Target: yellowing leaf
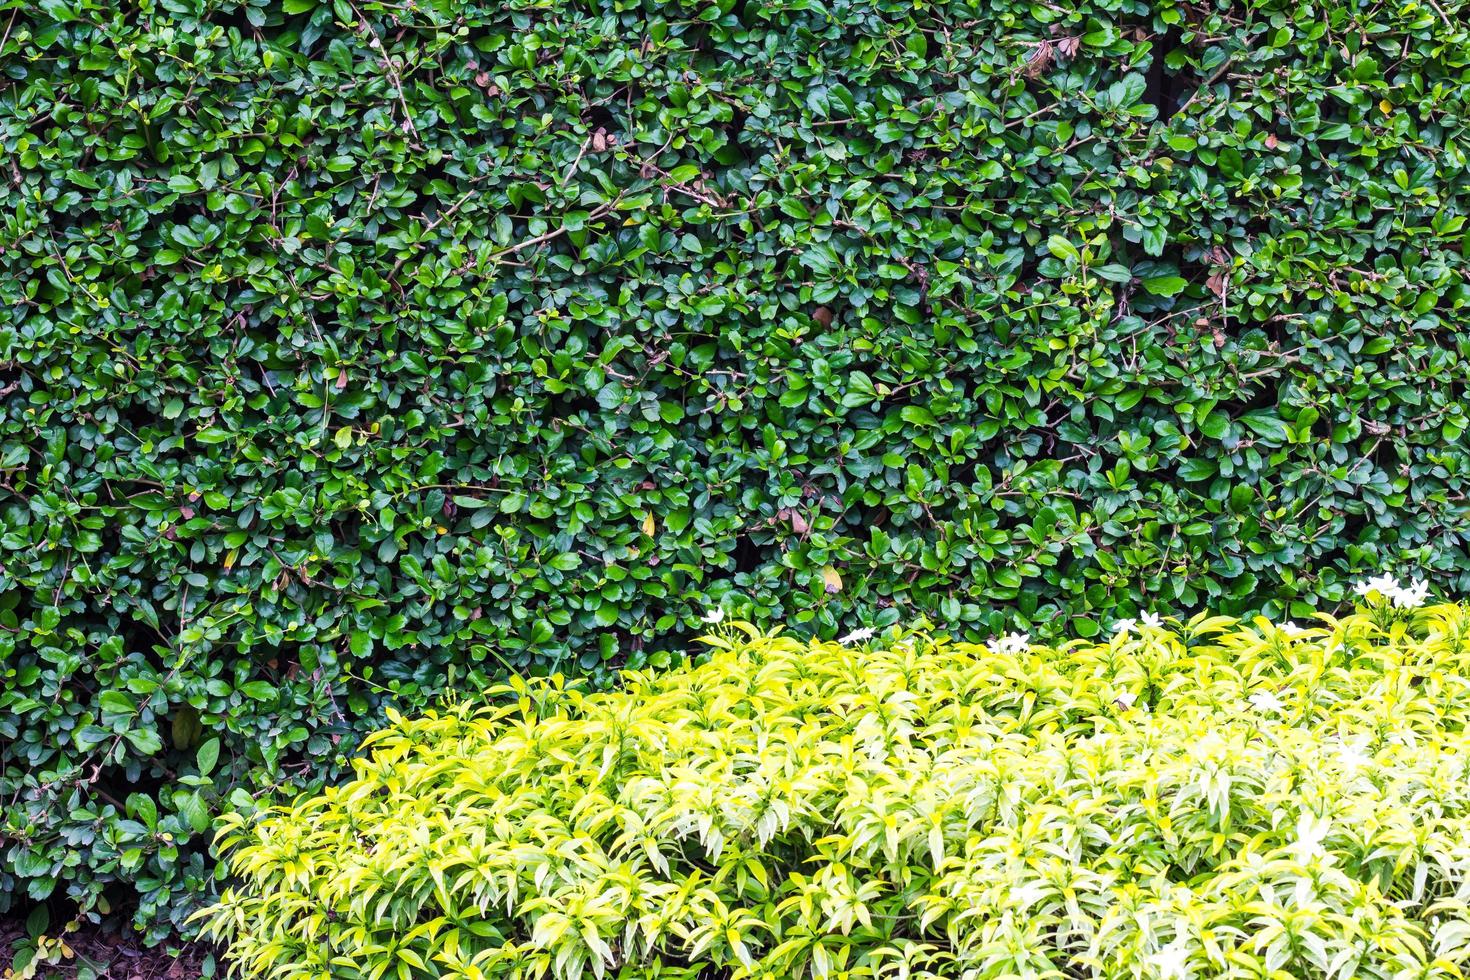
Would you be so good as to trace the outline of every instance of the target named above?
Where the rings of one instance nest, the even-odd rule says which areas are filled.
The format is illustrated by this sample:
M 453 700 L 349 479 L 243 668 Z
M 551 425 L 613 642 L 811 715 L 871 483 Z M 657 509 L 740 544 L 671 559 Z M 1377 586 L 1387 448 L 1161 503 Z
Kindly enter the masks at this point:
M 642 529 L 644 534 L 651 537 L 655 534 L 656 528 L 656 523 L 653 514 L 650 512 L 645 514 L 642 524 Z
M 843 581 L 838 571 L 832 565 L 827 565 L 822 568 L 821 573 L 825 586 L 826 592 L 830 594 L 840 592 L 843 586 Z

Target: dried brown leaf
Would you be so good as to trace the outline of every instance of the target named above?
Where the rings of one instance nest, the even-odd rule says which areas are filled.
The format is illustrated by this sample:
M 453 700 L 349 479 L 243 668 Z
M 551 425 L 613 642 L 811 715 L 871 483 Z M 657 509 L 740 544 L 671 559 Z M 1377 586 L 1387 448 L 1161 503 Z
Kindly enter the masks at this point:
M 1027 78 L 1034 79 L 1041 77 L 1053 63 L 1055 46 L 1049 40 L 1038 41 L 1027 59 L 1023 72 Z

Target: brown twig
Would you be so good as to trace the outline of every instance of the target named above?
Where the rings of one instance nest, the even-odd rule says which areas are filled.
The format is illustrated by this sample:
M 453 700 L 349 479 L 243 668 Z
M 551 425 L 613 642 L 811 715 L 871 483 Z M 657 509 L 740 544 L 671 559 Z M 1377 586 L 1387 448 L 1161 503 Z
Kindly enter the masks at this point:
M 563 187 L 572 176 L 580 162 L 583 158 L 592 140 L 592 136 L 588 136 L 582 143 L 580 148 L 575 158 L 565 174 L 558 181 L 558 188 Z
M 401 78 L 383 44 L 381 36 L 354 3 L 352 8 L 364 30 L 372 36 L 368 46 L 377 53 L 381 64 L 393 85 L 404 116 L 404 125 L 413 136 L 415 141 L 420 141 L 421 137 L 413 121 L 404 93 Z
M 503 256 L 515 254 L 524 249 L 559 237 L 569 230 L 564 223 L 558 228 L 506 248 L 493 254 L 491 259 L 498 259 Z M 600 206 L 589 214 L 586 220 L 590 222 L 604 216 L 613 210 L 622 199 L 622 193 L 617 198 Z
M 1182 115 L 1202 92 L 1208 89 L 1220 79 L 1229 69 L 1233 63 L 1233 59 L 1227 58 L 1175 113 L 1175 115 Z

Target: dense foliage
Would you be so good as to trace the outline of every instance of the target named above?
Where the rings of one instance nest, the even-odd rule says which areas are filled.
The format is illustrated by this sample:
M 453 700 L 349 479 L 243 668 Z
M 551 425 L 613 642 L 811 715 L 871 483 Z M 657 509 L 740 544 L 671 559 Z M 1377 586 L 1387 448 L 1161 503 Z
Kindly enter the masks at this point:
M 228 817 L 223 841 L 244 884 L 209 914 L 246 974 L 278 977 L 709 978 L 1292 977 L 1458 977 L 1470 961 L 1470 851 L 1470 608 L 1446 605 L 1415 612 L 1385 606 L 1310 627 L 1215 617 L 1132 627 L 1106 641 L 1037 648 L 1015 634 L 988 647 L 890 631 L 879 644 L 846 646 L 726 628 L 701 667 L 632 678 L 626 691 L 588 696 L 551 683 L 512 684 L 505 707 L 432 713 L 375 736 L 354 780 L 257 822 Z
M 211 814 L 284 782 L 332 777 L 386 702 L 416 711 L 447 687 L 480 688 L 512 669 L 594 675 L 676 659 L 701 607 L 720 603 L 816 636 L 930 615 L 978 638 L 999 627 L 1096 629 L 1153 605 L 1289 615 L 1341 599 L 1346 572 L 1414 563 L 1446 585 L 1466 589 L 1466 161 L 1470 3 L 1300 0 L 391 0 L 0 0 L 0 835 L 0 906 L 48 898 L 90 911 L 137 897 L 139 922 L 165 931 L 212 873 L 200 844 Z

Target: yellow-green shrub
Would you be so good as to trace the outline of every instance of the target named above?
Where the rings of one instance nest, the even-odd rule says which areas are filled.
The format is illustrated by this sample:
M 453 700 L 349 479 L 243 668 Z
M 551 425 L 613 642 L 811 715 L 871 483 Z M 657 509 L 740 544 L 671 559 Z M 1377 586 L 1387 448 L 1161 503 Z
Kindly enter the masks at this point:
M 1381 605 L 1306 629 L 1213 617 L 1129 628 L 1107 641 L 1041 649 L 1012 636 L 985 647 L 895 631 L 865 644 L 806 643 L 736 625 L 716 629 L 707 663 L 674 673 L 630 676 L 621 692 L 588 696 L 552 683 L 515 683 L 504 706 L 433 713 L 376 735 L 354 781 L 249 824 L 233 817 L 221 836 L 240 884 L 208 915 L 243 971 L 281 977 L 880 977 L 1459 976 L 1470 952 L 1470 739 L 1470 610 L 1453 604 L 1414 610 Z

